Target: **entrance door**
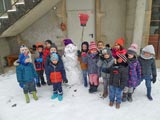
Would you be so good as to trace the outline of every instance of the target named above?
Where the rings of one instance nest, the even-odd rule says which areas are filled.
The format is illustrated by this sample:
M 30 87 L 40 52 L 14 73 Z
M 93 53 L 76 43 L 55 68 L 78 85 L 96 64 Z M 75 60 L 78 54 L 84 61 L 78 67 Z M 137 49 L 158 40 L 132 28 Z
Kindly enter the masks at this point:
M 150 29 L 149 44 L 152 44 L 154 46 L 156 54 L 156 59 L 160 59 L 160 1 L 158 0 L 153 0 L 152 3 L 152 13 L 151 18 Z
M 67 25 L 68 31 L 68 38 L 71 38 L 76 45 L 80 48 L 80 46 L 82 42 L 82 27 L 80 25 L 79 14 L 82 13 L 87 13 L 89 15 L 89 19 L 87 23 L 86 27 L 84 27 L 83 41 L 87 41 L 89 42 L 95 40 L 95 9 L 94 11 L 95 5 L 94 0 L 66 0 L 67 4 L 67 23 L 68 27 Z

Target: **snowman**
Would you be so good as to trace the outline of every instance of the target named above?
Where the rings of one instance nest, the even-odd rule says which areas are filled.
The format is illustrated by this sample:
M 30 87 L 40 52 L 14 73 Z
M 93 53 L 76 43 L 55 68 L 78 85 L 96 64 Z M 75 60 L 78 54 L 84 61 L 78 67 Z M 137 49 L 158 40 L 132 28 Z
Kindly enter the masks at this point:
M 62 61 L 63 59 L 64 66 L 66 73 L 68 81 L 68 84 L 71 85 L 78 85 L 82 83 L 82 75 L 80 67 L 80 64 L 78 60 L 77 53 L 77 49 L 78 49 L 76 45 L 73 44 L 72 40 L 68 39 L 66 39 L 63 41 L 65 46 L 64 51 L 64 55 L 62 57 Z

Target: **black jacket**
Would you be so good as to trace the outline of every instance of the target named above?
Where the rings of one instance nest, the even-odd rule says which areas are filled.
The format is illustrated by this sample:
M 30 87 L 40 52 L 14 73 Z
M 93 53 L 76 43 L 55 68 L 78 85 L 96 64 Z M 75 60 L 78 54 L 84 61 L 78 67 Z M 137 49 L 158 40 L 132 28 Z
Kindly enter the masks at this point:
M 114 64 L 111 70 L 110 75 L 109 85 L 111 85 L 115 87 L 121 87 L 119 88 L 124 89 L 125 85 L 126 86 L 128 78 L 128 66 L 121 65 L 115 64 Z

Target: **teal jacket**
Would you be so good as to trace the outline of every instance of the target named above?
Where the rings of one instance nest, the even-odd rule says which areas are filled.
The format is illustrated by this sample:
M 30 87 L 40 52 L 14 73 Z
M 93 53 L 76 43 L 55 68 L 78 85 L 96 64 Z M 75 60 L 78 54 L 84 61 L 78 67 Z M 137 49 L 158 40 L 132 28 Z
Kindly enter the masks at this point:
M 20 64 L 18 67 L 17 65 L 16 69 L 17 81 L 20 83 L 25 83 L 29 82 L 34 81 L 35 77 L 37 80 L 38 76 L 36 72 L 32 63 L 29 63 L 25 65 Z

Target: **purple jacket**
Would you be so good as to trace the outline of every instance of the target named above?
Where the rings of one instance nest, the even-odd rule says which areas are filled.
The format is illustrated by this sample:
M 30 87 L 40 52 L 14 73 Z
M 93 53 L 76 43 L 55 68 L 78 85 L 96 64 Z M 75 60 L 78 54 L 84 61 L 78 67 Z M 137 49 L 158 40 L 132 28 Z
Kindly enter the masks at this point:
M 130 60 L 129 65 L 129 70 L 128 74 L 129 72 L 128 86 L 129 87 L 134 87 L 134 88 L 138 86 L 140 84 L 141 76 L 141 67 L 139 62 L 136 58 L 132 60 Z

